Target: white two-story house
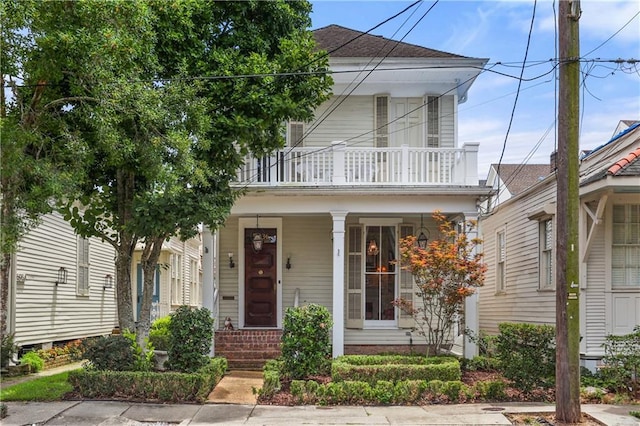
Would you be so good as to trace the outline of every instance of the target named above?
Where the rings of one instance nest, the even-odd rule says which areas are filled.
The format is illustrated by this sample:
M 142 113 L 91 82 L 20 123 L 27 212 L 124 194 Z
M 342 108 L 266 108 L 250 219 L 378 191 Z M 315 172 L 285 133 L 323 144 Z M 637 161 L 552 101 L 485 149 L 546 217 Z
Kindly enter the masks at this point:
M 412 332 L 413 320 L 390 303 L 398 297 L 412 298 L 413 278 L 397 266 L 399 240 L 408 235 L 436 233 L 431 213 L 439 209 L 453 221 L 476 219 L 479 199 L 488 189 L 479 184 L 477 168 L 478 144 L 458 142 L 457 111 L 487 60 L 456 55 L 332 25 L 313 31 L 319 48 L 328 51 L 334 82 L 331 98 L 317 109 L 313 122 L 287 122 L 287 147 L 267 158 L 247 158 L 245 167 L 239 171 L 237 186 L 249 189 L 235 204 L 224 227 L 213 236 L 204 232 L 204 283 L 215 282 L 212 293 L 205 296 L 205 304 L 213 307 L 219 329 L 227 316 L 235 328 L 233 332 L 216 331 L 216 353 L 230 357 L 243 357 L 249 366 L 254 357 L 240 341 L 250 345 L 267 339 L 275 349 L 286 307 L 312 303 L 322 304 L 331 311 L 334 323 L 332 333 L 333 355 L 406 350 L 425 341 Z

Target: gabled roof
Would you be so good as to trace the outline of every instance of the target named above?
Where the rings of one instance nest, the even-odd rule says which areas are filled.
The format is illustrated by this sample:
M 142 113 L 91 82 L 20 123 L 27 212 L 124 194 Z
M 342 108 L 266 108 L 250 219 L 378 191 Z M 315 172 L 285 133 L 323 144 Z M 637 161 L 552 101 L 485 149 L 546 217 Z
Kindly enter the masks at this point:
M 551 173 L 550 164 L 501 164 L 499 168 L 499 177 L 509 192 L 513 195 L 517 195 L 541 181 Z M 498 174 L 498 164 L 492 164 L 491 166 Z
M 315 41 L 320 48 L 326 50 L 331 57 L 382 57 L 405 58 L 466 58 L 466 57 L 423 47 L 374 35 L 333 24 L 313 31 Z
M 598 171 L 588 174 L 587 177 L 580 182 L 581 187 L 610 176 L 640 176 L 640 145 L 636 145 L 639 139 L 637 137 L 634 144 L 630 146 L 631 151 L 624 155 L 608 161 L 602 164 Z M 603 151 L 604 147 L 609 147 L 626 136 L 640 128 L 640 122 L 637 121 L 628 128 L 621 132 L 605 144 L 590 152 L 583 160 L 588 160 L 591 156 Z

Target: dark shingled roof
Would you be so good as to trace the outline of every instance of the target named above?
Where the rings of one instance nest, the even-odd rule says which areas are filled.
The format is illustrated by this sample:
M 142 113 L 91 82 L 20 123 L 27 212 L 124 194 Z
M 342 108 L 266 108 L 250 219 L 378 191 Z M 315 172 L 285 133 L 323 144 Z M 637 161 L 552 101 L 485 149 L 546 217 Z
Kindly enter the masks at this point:
M 501 164 L 499 170 L 499 177 L 506 186 L 508 190 L 512 195 L 516 195 L 531 187 L 545 178 L 552 172 L 549 164 L 527 164 L 523 165 L 519 164 Z M 498 165 L 493 163 L 492 167 L 497 170 Z
M 373 57 L 416 58 L 466 58 L 466 57 L 393 40 L 384 37 L 364 33 L 360 31 L 350 29 L 334 24 L 313 31 L 314 37 L 317 44 L 320 48 L 327 51 L 331 57 Z

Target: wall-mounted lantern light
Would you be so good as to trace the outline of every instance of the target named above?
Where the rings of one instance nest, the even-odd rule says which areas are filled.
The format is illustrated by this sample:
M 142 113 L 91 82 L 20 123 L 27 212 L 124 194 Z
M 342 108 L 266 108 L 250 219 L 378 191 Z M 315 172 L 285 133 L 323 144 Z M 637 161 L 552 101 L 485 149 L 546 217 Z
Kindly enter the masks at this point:
M 292 265 L 290 259 L 290 255 L 287 259 L 286 265 L 285 265 L 288 270 L 292 268 Z
M 235 263 L 233 259 L 233 252 L 229 252 L 228 254 L 229 260 L 229 268 L 233 268 L 235 267 Z
M 428 239 L 429 231 L 424 227 L 423 220 L 423 216 L 421 213 L 421 218 L 420 233 L 417 239 L 417 243 L 420 249 L 426 249 L 428 244 Z M 425 236 L 425 230 L 427 234 Z
M 112 288 L 113 286 L 113 277 L 111 274 L 107 274 L 104 278 L 103 290 L 105 290 L 108 288 Z
M 67 282 L 67 272 L 65 268 L 64 267 L 60 267 L 57 274 L 57 279 L 55 282 L 56 286 L 60 284 L 66 284 Z

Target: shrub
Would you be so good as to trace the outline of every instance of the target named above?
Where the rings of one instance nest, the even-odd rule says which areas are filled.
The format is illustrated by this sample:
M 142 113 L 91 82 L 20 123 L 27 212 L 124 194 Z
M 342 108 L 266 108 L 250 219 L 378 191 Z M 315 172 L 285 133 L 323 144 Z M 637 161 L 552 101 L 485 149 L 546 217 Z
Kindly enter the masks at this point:
M 149 341 L 153 346 L 154 350 L 166 351 L 169 349 L 170 343 L 170 330 L 171 316 L 166 316 L 161 318 L 156 319 L 152 324 L 150 328 L 149 335 Z
M 135 366 L 135 357 L 133 348 L 129 339 L 122 335 L 108 335 L 85 341 L 84 356 L 88 363 L 84 366 L 90 370 L 109 371 L 133 371 Z
M 169 326 L 170 338 L 170 343 L 168 352 L 169 358 L 169 365 L 171 369 L 183 372 L 194 372 L 208 364 L 209 360 L 209 356 L 213 335 L 213 329 L 214 321 L 208 308 L 193 309 L 188 306 L 181 306 L 172 314 Z
M 147 345 L 149 350 L 145 351 L 137 342 L 136 338 L 136 334 L 128 331 L 129 330 L 124 330 L 123 335 L 125 337 L 129 340 L 130 344 L 134 356 L 134 360 L 133 371 L 151 371 L 153 368 L 153 348 L 151 345 Z
M 476 356 L 471 359 L 463 359 L 462 362 L 463 369 L 466 371 L 495 371 L 500 370 L 500 364 L 499 359 L 495 358 L 488 357 L 482 356 Z
M 455 402 L 459 401 L 461 391 L 465 390 L 467 386 L 462 382 L 458 380 L 454 381 L 448 381 L 444 383 L 441 392 L 446 395 L 449 401 Z
M 505 390 L 507 385 L 502 381 L 497 380 L 495 381 L 483 381 L 475 383 L 475 388 L 480 398 L 492 401 L 497 400 L 503 400 L 506 396 Z
M 555 330 L 553 326 L 545 325 L 537 325 L 522 323 L 500 323 L 499 328 L 500 333 L 496 339 L 496 347 L 498 356 L 503 374 L 524 392 L 530 392 L 535 386 L 543 386 L 547 387 L 552 385 L 555 373 L 555 348 L 554 344 Z
M 628 391 L 637 396 L 640 392 L 640 326 L 636 326 L 631 334 L 620 336 L 615 336 L 611 335 L 607 336 L 604 344 L 603 344 L 605 355 L 603 359 L 604 368 L 600 370 L 604 379 L 617 390 L 623 390 Z
M 329 369 L 331 353 L 330 338 L 330 331 L 332 324 L 330 313 L 326 307 L 316 304 L 311 304 L 301 307 L 287 308 L 283 323 L 282 346 L 283 373 L 293 379 L 301 379 L 311 375 L 324 373 Z
M 228 365 L 225 358 L 213 358 L 202 368 L 193 373 L 164 372 L 166 373 L 146 372 L 81 370 L 69 372 L 69 381 L 77 393 L 87 398 L 116 398 L 168 402 L 204 402 L 209 394 L 222 377 Z
M 8 366 L 9 362 L 18 351 L 19 347 L 15 344 L 14 339 L 14 334 L 12 333 L 2 335 L 0 343 L 0 367 L 4 368 Z
M 31 351 L 26 353 L 21 357 L 20 362 L 22 364 L 26 364 L 30 366 L 30 372 L 38 372 L 42 370 L 44 366 L 44 360 L 38 356 L 36 352 Z
M 359 356 L 355 355 L 340 357 L 333 361 L 331 373 L 333 381 L 364 381 L 372 385 L 381 380 L 396 382 L 407 380 L 424 380 L 428 381 L 437 379 L 445 381 L 460 380 L 461 372 L 459 363 L 455 358 L 447 357 L 434 357 L 430 358 L 422 357 L 392 356 Z

